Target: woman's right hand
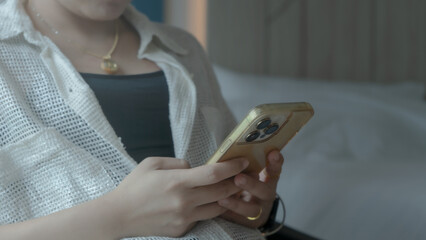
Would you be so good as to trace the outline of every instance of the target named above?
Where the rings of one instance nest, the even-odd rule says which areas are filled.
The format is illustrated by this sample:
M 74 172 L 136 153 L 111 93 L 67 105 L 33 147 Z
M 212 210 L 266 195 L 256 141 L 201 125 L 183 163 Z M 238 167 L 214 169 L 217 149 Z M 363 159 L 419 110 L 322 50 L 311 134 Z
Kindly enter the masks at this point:
M 113 211 L 117 221 L 115 237 L 120 238 L 138 236 L 162 236 L 177 237 L 183 235 L 199 221 L 214 218 L 224 213 L 226 209 L 218 205 L 217 201 L 228 197 L 242 190 L 234 184 L 232 177 L 239 173 L 247 167 L 248 161 L 244 159 L 238 159 L 191 168 L 186 161 L 173 158 L 152 157 L 144 160 L 125 178 L 115 190 L 104 196 L 115 207 Z

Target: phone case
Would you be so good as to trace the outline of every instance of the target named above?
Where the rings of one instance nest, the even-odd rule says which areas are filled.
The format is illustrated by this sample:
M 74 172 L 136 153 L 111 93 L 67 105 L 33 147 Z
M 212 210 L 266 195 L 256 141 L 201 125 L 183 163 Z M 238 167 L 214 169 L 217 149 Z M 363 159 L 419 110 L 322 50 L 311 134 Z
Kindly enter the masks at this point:
M 309 120 L 313 116 L 314 112 L 313 108 L 309 103 L 301 102 L 295 103 L 277 103 L 260 105 L 252 109 L 246 117 L 227 137 L 221 145 L 208 161 L 207 164 L 214 163 L 240 157 L 244 157 L 248 159 L 250 163 L 245 172 L 254 172 L 259 173 L 265 166 L 267 154 L 274 149 L 281 150 L 297 133 Z

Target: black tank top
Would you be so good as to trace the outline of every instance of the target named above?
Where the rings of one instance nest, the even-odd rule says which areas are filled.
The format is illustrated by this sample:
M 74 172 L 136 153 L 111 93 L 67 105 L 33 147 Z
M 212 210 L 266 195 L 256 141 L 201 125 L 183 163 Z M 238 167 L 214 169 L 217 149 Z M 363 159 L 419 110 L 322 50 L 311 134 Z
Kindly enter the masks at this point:
M 120 137 L 129 155 L 138 163 L 147 157 L 152 156 L 174 157 L 174 151 L 169 116 L 169 96 L 167 82 L 163 71 L 159 71 L 153 73 L 130 75 L 108 75 L 81 73 L 81 75 L 94 92 L 99 102 L 106 117 L 118 136 Z

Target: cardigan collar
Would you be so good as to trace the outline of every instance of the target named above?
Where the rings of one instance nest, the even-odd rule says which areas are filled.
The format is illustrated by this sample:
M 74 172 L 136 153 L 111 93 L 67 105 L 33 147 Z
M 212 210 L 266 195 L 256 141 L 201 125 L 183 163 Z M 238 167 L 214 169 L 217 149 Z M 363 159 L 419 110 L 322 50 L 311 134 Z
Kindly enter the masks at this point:
M 0 31 L 0 40 L 3 40 L 14 37 L 22 33 L 30 43 L 36 44 L 40 42 L 39 32 L 35 30 L 31 21 L 25 10 L 25 5 L 28 0 L 6 0 L 0 2 L 0 22 L 2 23 L 2 27 Z M 149 45 L 153 40 L 155 36 L 165 47 L 179 55 L 185 55 L 189 52 L 176 42 L 157 26 L 157 23 L 151 22 L 147 17 L 136 10 L 133 6 L 129 5 L 123 15 L 137 31 L 141 39 L 140 46 L 137 56 L 141 57 Z

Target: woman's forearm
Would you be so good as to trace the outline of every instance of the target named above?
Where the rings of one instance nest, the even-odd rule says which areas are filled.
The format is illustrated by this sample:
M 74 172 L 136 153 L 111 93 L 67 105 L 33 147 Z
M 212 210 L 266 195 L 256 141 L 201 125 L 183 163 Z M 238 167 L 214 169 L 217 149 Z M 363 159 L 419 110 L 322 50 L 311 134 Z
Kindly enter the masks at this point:
M 220 200 L 227 198 L 241 191 L 235 184 L 232 177 L 242 172 L 249 164 L 247 160 L 242 158 L 191 168 L 185 160 L 172 158 L 151 157 L 146 159 L 135 168 L 114 190 L 99 198 L 65 210 L 43 217 L 15 224 L 0 226 L 0 239 L 17 240 L 25 239 L 44 240 L 57 239 L 66 240 L 70 239 L 111 240 L 137 236 L 154 236 L 177 237 L 182 236 L 194 226 L 196 222 L 211 219 L 221 215 L 227 210 L 216 203 Z
M 120 235 L 120 222 L 117 218 L 116 209 L 110 199 L 106 196 L 90 201 L 71 208 L 54 213 L 50 215 L 22 222 L 8 225 L 0 226 L 0 239 L 16 240 L 27 239 L 41 240 L 60 239 L 66 240 L 70 239 L 88 239 L 93 240 L 100 239 L 104 240 L 113 239 L 118 239 Z

